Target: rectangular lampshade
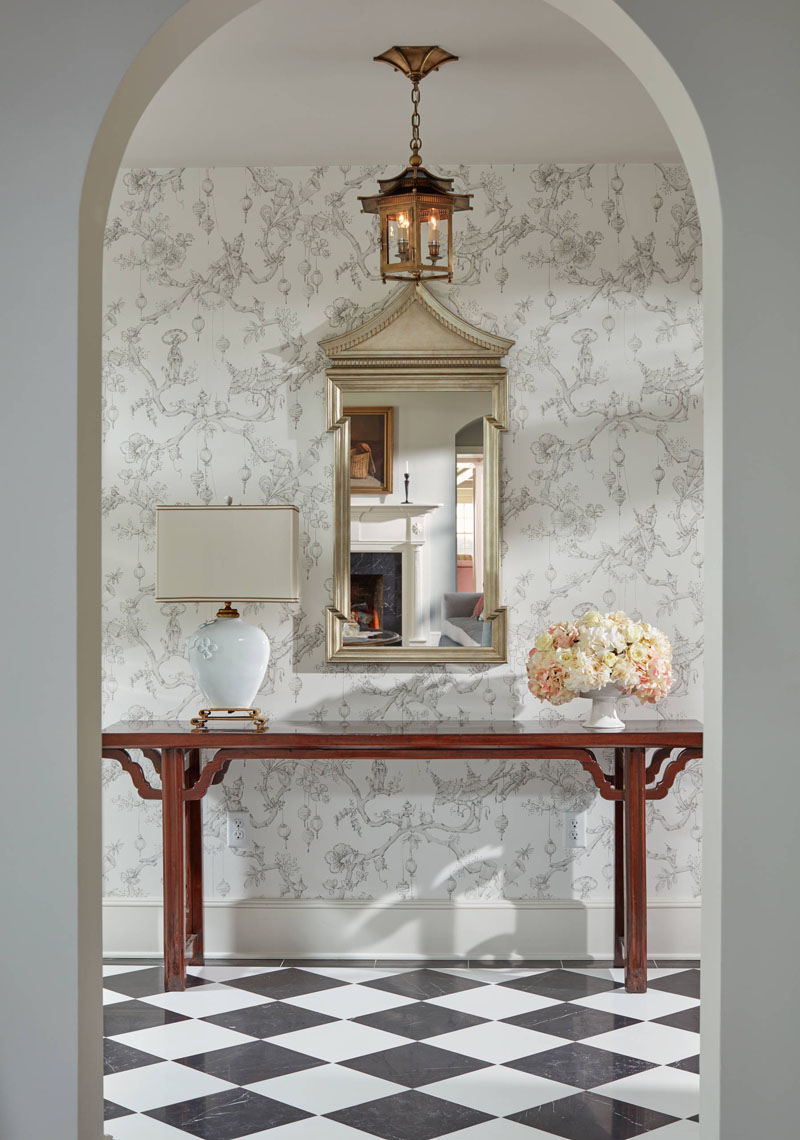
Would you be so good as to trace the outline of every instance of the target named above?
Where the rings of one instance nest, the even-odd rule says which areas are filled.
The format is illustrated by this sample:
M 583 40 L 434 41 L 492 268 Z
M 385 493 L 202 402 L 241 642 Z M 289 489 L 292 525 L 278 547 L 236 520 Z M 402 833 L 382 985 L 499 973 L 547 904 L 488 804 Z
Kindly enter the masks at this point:
M 156 599 L 160 601 L 234 602 L 299 601 L 298 564 L 298 508 L 283 506 L 157 506 Z

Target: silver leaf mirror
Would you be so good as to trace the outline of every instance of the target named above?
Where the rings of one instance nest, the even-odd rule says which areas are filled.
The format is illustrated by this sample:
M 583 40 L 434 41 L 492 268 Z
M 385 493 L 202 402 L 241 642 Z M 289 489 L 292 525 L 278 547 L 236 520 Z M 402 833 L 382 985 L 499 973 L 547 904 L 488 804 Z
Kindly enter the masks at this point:
M 426 285 L 411 283 L 399 289 L 379 312 L 360 327 L 319 342 L 329 359 L 327 429 L 335 434 L 334 481 L 334 599 L 326 614 L 327 660 L 360 663 L 505 662 L 507 650 L 506 610 L 500 599 L 500 440 L 508 425 L 507 372 L 500 361 L 515 342 L 477 329 L 446 308 Z

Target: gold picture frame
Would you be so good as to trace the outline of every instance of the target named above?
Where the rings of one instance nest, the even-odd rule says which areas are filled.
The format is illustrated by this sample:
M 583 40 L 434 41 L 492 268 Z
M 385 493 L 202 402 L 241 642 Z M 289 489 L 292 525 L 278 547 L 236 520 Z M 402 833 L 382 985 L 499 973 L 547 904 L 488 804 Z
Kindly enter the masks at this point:
M 507 369 L 500 363 L 515 341 L 479 329 L 446 308 L 423 283 L 412 283 L 398 289 L 386 306 L 361 326 L 318 342 L 330 360 L 327 372 L 327 430 L 334 434 L 334 537 L 333 604 L 326 609 L 326 660 L 331 663 L 432 664 L 452 662 L 494 664 L 507 662 L 507 609 L 501 602 L 500 567 L 501 518 L 501 436 L 509 427 Z M 484 620 L 491 623 L 491 643 L 471 647 L 459 645 L 389 645 L 345 644 L 345 626 L 351 621 L 351 523 L 354 511 L 350 491 L 351 421 L 345 410 L 358 405 L 344 402 L 364 393 L 401 391 L 485 391 L 490 393 L 491 412 L 484 416 L 484 486 L 483 490 L 484 586 Z
M 393 489 L 394 439 L 394 406 L 348 406 L 343 408 L 343 415 L 350 420 L 350 495 L 382 495 L 391 494 Z

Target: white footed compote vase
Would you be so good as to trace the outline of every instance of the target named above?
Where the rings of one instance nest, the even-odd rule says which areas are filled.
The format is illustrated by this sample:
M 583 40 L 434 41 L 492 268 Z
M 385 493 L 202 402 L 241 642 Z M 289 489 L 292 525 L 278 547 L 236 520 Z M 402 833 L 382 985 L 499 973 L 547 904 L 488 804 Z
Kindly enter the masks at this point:
M 583 691 L 579 695 L 592 701 L 589 714 L 583 723 L 583 727 L 592 731 L 617 731 L 625 728 L 625 724 L 619 716 L 616 708 L 617 702 L 623 695 L 623 691 L 618 684 L 612 682 L 598 689 Z

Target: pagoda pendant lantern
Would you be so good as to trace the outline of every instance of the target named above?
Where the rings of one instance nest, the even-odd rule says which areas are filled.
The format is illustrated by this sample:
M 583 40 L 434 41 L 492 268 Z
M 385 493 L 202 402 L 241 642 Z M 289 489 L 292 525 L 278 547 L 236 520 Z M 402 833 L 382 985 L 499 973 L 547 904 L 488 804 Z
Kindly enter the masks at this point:
M 379 214 L 380 242 L 380 272 L 384 283 L 389 279 L 407 281 L 453 279 L 452 217 L 454 212 L 471 209 L 471 195 L 453 193 L 453 179 L 433 174 L 422 166 L 419 107 L 420 97 L 419 84 L 426 75 L 458 57 L 437 46 L 420 47 L 394 46 L 374 59 L 388 64 L 408 77 L 412 84 L 412 125 L 411 154 L 408 167 L 396 176 L 379 180 L 380 191 L 377 195 L 361 197 L 363 213 Z

